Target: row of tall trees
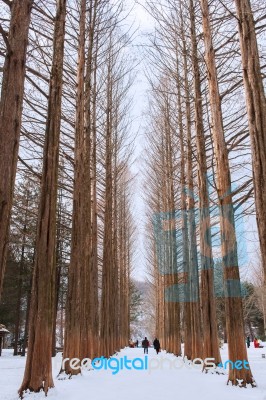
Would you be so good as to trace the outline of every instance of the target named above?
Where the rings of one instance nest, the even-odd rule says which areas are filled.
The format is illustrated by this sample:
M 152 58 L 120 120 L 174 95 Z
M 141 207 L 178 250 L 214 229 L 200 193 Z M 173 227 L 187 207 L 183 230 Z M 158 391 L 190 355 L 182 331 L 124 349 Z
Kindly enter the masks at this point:
M 150 241 L 149 255 L 152 281 L 156 297 L 156 330 L 166 349 L 176 354 L 181 354 L 181 326 L 184 345 L 184 354 L 188 359 L 214 357 L 217 365 L 220 361 L 214 283 L 214 258 L 218 256 L 222 261 L 226 330 L 230 360 L 247 359 L 242 294 L 240 279 L 240 265 L 246 262 L 239 257 L 242 243 L 237 243 L 238 227 L 243 216 L 253 215 L 253 191 L 254 187 L 255 208 L 262 255 L 265 251 L 263 227 L 265 222 L 263 215 L 262 200 L 266 182 L 263 177 L 265 128 L 264 115 L 261 110 L 265 108 L 264 76 L 263 72 L 265 56 L 263 49 L 259 51 L 263 33 L 265 29 L 263 8 L 261 2 L 239 1 L 180 0 L 148 4 L 148 11 L 155 19 L 155 32 L 151 35 L 147 55 L 152 67 L 152 73 L 148 71 L 151 91 L 149 112 L 151 116 L 148 132 L 147 193 L 149 216 L 153 222 L 148 228 Z M 242 386 L 255 384 L 251 371 L 230 369 L 228 382 Z M 265 288 L 265 262 L 262 260 Z
M 1 218 L 1 288 L 6 267 L 11 268 L 12 260 L 16 263 L 19 270 L 15 335 L 15 343 L 22 337 L 25 345 L 28 337 L 28 350 L 24 378 L 19 391 L 21 397 L 26 390 L 37 392 L 41 390 L 47 391 L 54 386 L 51 361 L 59 336 L 65 358 L 92 358 L 99 355 L 108 356 L 128 344 L 130 320 L 130 274 L 132 265 L 134 228 L 130 209 L 132 176 L 130 170 L 132 144 L 128 135 L 131 128 L 129 91 L 133 80 L 132 59 L 127 47 L 131 33 L 122 27 L 125 14 L 122 2 L 111 3 L 105 0 L 79 0 L 19 1 L 1 1 L 1 45 L 2 77 L 0 137 L 1 145 Z M 61 372 L 70 376 L 82 372 L 65 363 Z M 22 190 L 14 198 L 15 178 L 17 191 Z M 11 213 L 13 198 L 15 204 Z

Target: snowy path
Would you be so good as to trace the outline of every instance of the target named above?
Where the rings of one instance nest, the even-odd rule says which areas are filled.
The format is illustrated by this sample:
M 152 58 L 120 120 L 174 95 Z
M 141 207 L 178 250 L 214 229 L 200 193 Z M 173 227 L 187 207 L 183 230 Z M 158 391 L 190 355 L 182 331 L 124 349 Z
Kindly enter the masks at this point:
M 226 376 L 222 375 L 202 374 L 199 370 L 183 368 L 179 369 L 169 369 L 169 361 L 174 360 L 174 356 L 161 352 L 158 357 L 153 349 L 149 349 L 149 361 L 157 358 L 166 360 L 162 369 L 152 370 L 123 370 L 114 375 L 111 370 L 96 370 L 85 372 L 83 376 L 76 377 L 70 380 L 59 381 L 55 379 L 56 388 L 50 391 L 48 395 L 48 400 L 120 400 L 145 400 L 180 399 L 192 400 L 197 399 L 202 400 L 266 400 L 266 361 L 261 355 L 266 349 L 256 349 L 250 348 L 249 357 L 252 370 L 258 385 L 256 389 L 244 389 L 226 386 Z M 10 351 L 4 350 L 3 355 L 0 359 L 0 400 L 14 400 L 18 398 L 16 393 L 22 379 L 25 361 L 20 357 L 13 357 Z M 118 354 L 118 358 L 126 357 L 131 360 L 136 357 L 143 358 L 143 350 L 126 348 Z M 29 399 L 40 400 L 45 398 L 44 393 L 25 396 Z M 226 349 L 222 353 L 223 361 L 227 359 Z M 58 367 L 54 367 L 54 374 L 58 373 Z M 60 363 L 59 356 L 57 362 Z M 153 361 L 154 366 L 157 361 Z

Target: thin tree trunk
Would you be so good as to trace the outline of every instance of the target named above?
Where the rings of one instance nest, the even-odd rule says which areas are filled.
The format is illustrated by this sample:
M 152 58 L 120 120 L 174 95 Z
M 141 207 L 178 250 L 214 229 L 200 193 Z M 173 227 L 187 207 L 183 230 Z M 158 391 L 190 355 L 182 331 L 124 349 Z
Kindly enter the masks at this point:
M 26 354 L 26 349 L 28 341 L 29 324 L 30 308 L 31 296 L 31 292 L 29 289 L 27 296 L 27 302 L 26 315 L 24 331 L 24 335 L 22 347 L 22 352 L 21 356 L 25 356 Z M 31 288 L 32 280 L 32 276 L 30 282 L 30 286 Z
M 184 131 L 183 127 L 181 97 L 180 82 L 177 82 L 177 88 L 178 116 L 178 120 L 180 140 L 180 155 L 181 159 L 180 172 L 181 198 L 182 231 L 183 259 L 183 266 L 182 271 L 186 280 L 185 287 L 186 288 L 183 294 L 184 308 L 184 356 L 191 360 L 192 354 L 192 330 L 191 301 L 190 303 L 191 294 L 189 280 L 189 259 L 188 236 L 188 228 L 187 213 L 186 196 L 185 192 L 186 188 L 186 179 L 185 156 Z M 177 67 L 177 74 L 179 80 L 180 78 L 179 67 Z
M 19 337 L 21 320 L 21 303 L 22 287 L 22 283 L 24 268 L 25 245 L 25 238 L 27 226 L 26 224 L 28 211 L 27 206 L 28 208 L 28 204 L 26 206 L 24 225 L 23 229 L 22 244 L 20 263 L 19 270 L 19 278 L 17 300 L 16 315 L 15 334 L 14 347 L 14 351 L 13 355 L 15 356 L 19 353 L 18 352 L 17 350 Z M 28 203 L 28 199 L 27 198 L 27 203 Z
M 189 87 L 188 76 L 188 69 L 187 54 L 186 41 L 184 33 L 183 20 L 182 11 L 180 12 L 181 20 L 181 34 L 183 49 L 184 71 L 184 86 L 186 110 L 186 127 L 187 157 L 186 161 L 187 165 L 187 185 L 186 189 L 187 199 L 188 223 L 189 249 L 189 275 L 191 296 L 190 300 L 192 333 L 192 359 L 202 357 L 202 339 L 200 314 L 199 283 L 198 268 L 197 245 L 195 213 L 194 187 L 193 172 L 192 147 L 191 116 Z
M 97 59 L 98 45 L 96 41 L 96 47 L 94 59 L 93 83 L 92 106 L 92 178 L 91 176 L 92 202 L 91 208 L 92 214 L 91 246 L 90 262 L 91 264 L 91 302 L 92 338 L 92 357 L 97 357 L 99 349 L 99 310 L 98 287 L 98 233 L 97 210 L 97 138 L 97 109 L 96 105 L 97 99 Z
M 105 147 L 106 156 L 105 157 L 105 200 L 104 223 L 103 263 L 102 272 L 102 287 L 101 310 L 101 328 L 100 332 L 101 348 L 101 355 L 104 356 L 109 357 L 114 349 L 113 350 L 114 337 L 114 333 L 112 329 L 113 304 L 111 295 L 112 287 L 111 287 L 113 271 L 113 257 L 112 230 L 113 204 L 112 159 L 112 118 L 111 114 L 112 106 L 111 68 L 109 63 L 108 71 L 107 104 L 106 109 L 107 111 Z
M 4 65 L 3 74 L 0 107 L 0 151 L 1 155 L 0 160 L 0 299 L 2 290 L 6 263 L 9 227 L 15 180 L 18 156 L 19 143 L 21 127 L 22 110 L 24 87 L 25 75 L 26 53 L 28 41 L 28 34 L 33 0 L 14 0 L 11 4 L 11 16 L 10 27 L 8 37 L 5 36 L 7 47 L 7 52 Z
M 62 219 L 61 221 L 62 215 L 62 191 L 60 191 L 58 202 L 57 219 L 57 223 L 56 246 L 56 270 L 55 291 L 54 314 L 53 329 L 52 352 L 52 357 L 56 357 L 56 335 L 57 321 L 57 317 L 59 301 L 59 296 L 61 276 L 62 264 L 62 244 L 61 231 Z
M 168 237 L 169 239 L 167 252 L 169 256 L 167 261 L 170 267 L 170 280 L 172 285 L 176 285 L 176 275 L 178 282 L 177 263 L 177 244 L 176 233 L 175 218 L 174 180 L 173 155 L 174 157 L 170 121 L 170 112 L 168 98 L 166 104 L 165 126 L 166 144 L 167 160 L 166 160 L 168 183 L 168 206 L 169 228 Z M 181 355 L 181 346 L 180 323 L 180 302 L 175 297 L 174 301 L 165 302 L 168 309 L 169 327 L 169 351 L 176 355 Z
M 27 302 L 26 317 L 24 331 L 24 335 L 22 348 L 22 352 L 21 356 L 25 356 L 26 354 L 26 348 L 28 344 L 28 337 L 30 318 L 30 313 L 31 295 L 31 291 L 33 278 L 33 274 L 31 272 L 29 287 L 27 295 Z M 32 263 L 34 266 L 35 260 L 35 248 L 34 250 L 33 259 Z
M 119 284 L 118 265 L 118 257 L 117 253 L 118 241 L 118 198 L 117 200 L 118 192 L 118 184 L 117 161 L 118 150 L 117 147 L 117 131 L 118 127 L 117 118 L 117 114 L 118 110 L 116 109 L 113 116 L 114 120 L 114 135 L 113 168 L 113 218 L 112 216 L 113 224 L 113 241 L 112 239 L 113 247 L 113 267 L 112 282 L 111 286 L 113 290 L 112 302 L 114 303 L 112 318 L 112 328 L 114 335 L 114 339 L 113 348 L 115 352 L 119 351 L 118 344 L 119 330 L 119 310 L 118 306 L 119 302 L 119 289 L 118 282 Z
M 79 44 L 77 80 L 76 107 L 75 144 L 75 160 L 73 206 L 72 226 L 71 249 L 71 259 L 69 268 L 68 283 L 68 288 L 65 325 L 64 350 L 64 358 L 74 359 L 80 356 L 81 338 L 81 291 L 82 263 L 85 263 L 84 249 L 85 245 L 84 240 L 84 231 L 83 233 L 85 215 L 83 190 L 86 183 L 84 181 L 85 155 L 84 116 L 85 101 L 84 97 L 85 71 L 85 40 L 86 18 L 86 0 L 82 0 L 80 11 Z M 71 369 L 70 362 L 65 362 L 64 371 L 67 375 L 75 375 L 80 373 L 80 369 Z M 80 201 L 83 203 L 80 210 Z
M 168 299 L 165 298 L 165 293 L 167 286 L 169 278 L 170 276 L 170 283 L 172 283 L 171 268 L 172 268 L 171 257 L 171 239 L 169 240 L 170 231 L 164 228 L 163 239 L 163 265 L 164 271 L 163 280 L 164 284 L 163 288 L 164 304 L 164 347 L 169 353 L 170 349 L 170 321 L 169 308 L 171 304 Z M 166 148 L 166 141 L 165 134 L 163 134 L 161 142 L 162 152 L 161 159 L 162 157 L 162 173 L 161 171 L 162 179 L 162 206 L 163 215 L 166 215 L 166 221 L 169 225 L 168 218 L 169 220 L 168 195 L 167 185 L 168 173 L 167 159 Z

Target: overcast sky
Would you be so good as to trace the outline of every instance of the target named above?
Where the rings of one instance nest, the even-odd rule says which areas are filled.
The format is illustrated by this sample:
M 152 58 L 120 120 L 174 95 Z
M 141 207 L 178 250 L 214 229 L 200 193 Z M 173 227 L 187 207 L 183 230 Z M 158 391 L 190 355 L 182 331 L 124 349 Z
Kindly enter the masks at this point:
M 131 48 L 138 62 L 138 66 L 136 69 L 137 75 L 132 90 L 134 98 L 132 113 L 133 120 L 132 129 L 132 135 L 137 135 L 135 143 L 135 155 L 134 153 L 135 162 L 132 167 L 132 171 L 135 176 L 134 186 L 133 209 L 137 231 L 136 250 L 134 268 L 135 266 L 134 275 L 136 278 L 141 280 L 145 279 L 145 252 L 144 248 L 145 234 L 145 205 L 143 199 L 143 160 L 145 156 L 144 148 L 145 146 L 145 136 L 144 138 L 146 120 L 144 115 L 147 110 L 147 94 L 148 86 L 144 71 L 144 59 L 142 47 L 147 41 L 145 35 L 153 30 L 153 21 L 145 9 L 145 0 L 141 0 L 137 2 L 131 0 L 127 0 L 127 9 L 131 11 L 127 18 L 127 22 L 129 26 L 133 24 L 133 30 L 136 30 L 132 43 Z

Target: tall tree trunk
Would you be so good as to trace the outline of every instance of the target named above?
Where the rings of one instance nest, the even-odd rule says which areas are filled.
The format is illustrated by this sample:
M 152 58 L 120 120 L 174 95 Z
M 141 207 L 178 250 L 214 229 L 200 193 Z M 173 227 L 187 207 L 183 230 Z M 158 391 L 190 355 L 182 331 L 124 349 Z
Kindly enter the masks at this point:
M 170 278 L 170 284 L 175 285 L 179 278 L 177 268 L 177 244 L 175 220 L 175 209 L 176 211 L 174 193 L 174 173 L 173 160 L 174 154 L 170 121 L 170 107 L 168 99 L 166 99 L 165 116 L 165 123 L 166 149 L 166 163 L 168 187 L 167 189 L 168 203 L 167 212 L 169 220 L 168 243 L 168 248 L 166 251 L 168 255 L 167 262 L 169 266 Z M 166 301 L 166 306 L 168 310 L 169 326 L 169 351 L 177 355 L 181 355 L 181 346 L 180 323 L 180 302 L 175 297 L 174 301 Z
M 231 186 L 231 178 L 228 155 L 224 134 L 221 100 L 219 92 L 217 72 L 215 60 L 215 54 L 212 41 L 208 0 L 201 0 L 201 4 L 203 21 L 203 30 L 205 46 L 205 54 L 208 79 L 210 106 L 212 118 L 212 133 L 216 162 L 217 180 L 218 196 L 220 211 L 220 223 L 222 246 L 223 269 L 225 296 L 226 317 L 228 340 L 229 358 L 233 363 L 237 360 L 247 360 L 247 354 L 245 340 L 243 314 L 240 280 L 238 263 L 237 246 L 235 230 L 234 213 Z M 244 368 L 240 370 L 230 368 L 228 381 L 235 385 L 245 386 L 254 383 L 251 371 Z
M 30 19 L 33 0 L 13 0 L 11 4 L 11 14 L 10 27 L 8 37 L 3 32 L 7 46 L 7 52 L 4 65 L 3 74 L 0 107 L 0 150 L 1 154 L 0 161 L 0 299 L 2 290 L 6 263 L 9 227 L 15 180 L 18 156 L 19 143 L 21 127 L 22 110 L 25 75 L 26 53 L 27 48 Z
M 119 207 L 119 235 L 118 237 L 120 245 L 118 248 L 119 276 L 119 298 L 120 336 L 120 348 L 122 348 L 128 344 L 129 338 L 129 274 L 130 257 L 129 253 L 130 245 L 130 231 L 128 210 L 127 193 L 127 183 L 124 176 L 121 184 L 120 184 Z
M 180 85 L 180 76 L 179 67 L 177 64 L 177 76 L 179 80 L 177 83 L 177 92 L 178 114 L 178 120 L 180 143 L 180 176 L 181 196 L 181 200 L 180 202 L 181 206 L 182 228 L 183 264 L 182 269 L 185 279 L 185 287 L 183 295 L 184 307 L 184 356 L 191 360 L 192 354 L 192 325 L 191 321 L 192 317 L 192 313 L 190 300 L 191 294 L 189 282 L 189 258 L 188 235 L 188 222 L 187 213 L 186 196 L 185 192 L 186 188 L 186 162 L 185 153 L 184 134 L 182 112 L 181 92 Z M 178 54 L 177 59 L 178 61 Z
M 16 321 L 15 328 L 14 352 L 14 356 L 18 354 L 17 350 L 19 337 L 21 320 L 21 306 L 22 286 L 23 274 L 24 270 L 25 248 L 25 244 L 27 228 L 28 208 L 28 200 L 29 194 L 27 190 L 27 195 L 25 209 L 24 228 L 23 226 L 22 242 L 21 255 L 20 259 L 19 274 L 18 291 L 17 298 Z
M 119 321 L 120 317 L 119 310 L 119 289 L 118 282 L 119 284 L 118 261 L 118 202 L 118 164 L 117 160 L 118 152 L 118 148 L 117 141 L 118 143 L 117 132 L 118 127 L 117 116 L 118 110 L 116 109 L 113 114 L 114 122 L 114 140 L 113 163 L 113 178 L 112 176 L 113 184 L 113 218 L 112 216 L 113 224 L 113 240 L 112 238 L 113 248 L 112 252 L 113 258 L 113 263 L 112 284 L 111 286 L 113 290 L 112 301 L 114 305 L 113 309 L 112 318 L 112 328 L 114 336 L 114 340 L 113 347 L 114 351 L 119 351 L 118 345 L 119 331 Z
M 24 333 L 22 348 L 22 352 L 21 356 L 25 356 L 26 354 L 26 349 L 28 345 L 28 337 L 30 318 L 30 313 L 31 295 L 31 291 L 33 279 L 33 274 L 31 273 L 28 291 L 27 294 L 26 318 L 25 322 Z M 34 265 L 35 261 L 35 248 L 34 250 L 32 262 L 32 265 Z
M 21 256 L 19 269 L 18 286 L 17 298 L 16 311 L 15 333 L 14 338 L 14 350 L 13 355 L 16 356 L 18 355 L 18 346 L 20 330 L 21 320 L 21 305 L 22 285 L 22 280 L 23 272 L 24 258 L 25 248 L 24 244 L 23 244 L 21 252 Z
M 97 209 L 97 137 L 97 106 L 96 108 L 97 100 L 97 67 L 98 45 L 96 38 L 93 72 L 93 80 L 92 107 L 92 174 L 91 178 L 92 200 L 92 204 L 91 208 L 92 214 L 91 246 L 90 263 L 91 261 L 91 303 L 93 306 L 91 307 L 92 333 L 92 357 L 97 357 L 99 350 L 99 310 L 98 287 L 98 232 Z
M 262 261 L 264 273 L 264 284 L 266 284 L 266 100 L 260 64 L 258 47 L 255 29 L 254 19 L 251 7 L 250 0 L 235 0 L 237 12 L 243 71 L 243 75 L 250 135 L 252 148 L 253 172 L 253 177 L 255 194 L 256 214 Z
M 56 266 L 55 261 L 56 233 L 56 217 L 59 149 L 63 72 L 65 26 L 66 10 L 66 0 L 58 0 L 55 20 L 53 50 L 53 59 L 49 91 L 47 119 L 43 157 L 43 165 L 36 245 L 36 251 L 31 302 L 31 309 L 28 352 L 23 382 L 19 390 L 20 397 L 26 389 L 38 393 L 42 388 L 46 395 L 50 387 L 54 386 L 52 375 L 52 365 L 51 361 L 52 353 L 53 318 L 54 309 L 55 281 Z
M 95 273 L 97 277 L 97 271 L 91 258 L 92 252 L 92 164 L 92 147 L 93 125 L 93 108 L 92 104 L 93 94 L 93 67 L 97 67 L 94 63 L 93 54 L 95 47 L 94 43 L 96 38 L 95 31 L 98 0 L 90 1 L 88 16 L 89 20 L 88 31 L 88 49 L 86 55 L 87 58 L 86 65 L 84 103 L 85 110 L 84 121 L 84 136 L 85 155 L 83 167 L 83 183 L 80 182 L 83 188 L 81 199 L 81 209 L 83 209 L 83 225 L 82 230 L 83 232 L 84 260 L 81 266 L 82 270 L 82 275 L 81 280 L 83 293 L 82 296 L 81 333 L 81 338 L 80 359 L 87 357 L 91 357 L 93 352 L 94 322 L 95 313 L 94 308 L 97 304 L 97 299 L 92 298 L 95 294 Z
M 162 149 L 161 161 L 162 191 L 161 207 L 164 216 L 166 216 L 166 227 L 163 228 L 163 270 L 163 279 L 164 287 L 163 285 L 164 307 L 164 347 L 169 353 L 170 349 L 170 321 L 169 308 L 171 304 L 168 299 L 166 299 L 165 295 L 169 279 L 172 284 L 172 276 L 171 271 L 172 267 L 171 258 L 171 249 L 173 242 L 171 238 L 172 233 L 167 226 L 170 225 L 169 216 L 167 183 L 168 177 L 167 155 L 166 148 L 166 142 L 165 131 L 162 135 L 161 145 Z
M 119 320 L 119 347 L 121 348 L 124 340 L 125 328 L 125 304 L 124 300 L 125 286 L 125 259 L 126 255 L 125 250 L 125 243 L 124 239 L 125 235 L 125 227 L 123 223 L 125 219 L 124 208 L 125 196 L 125 192 L 124 194 L 125 188 L 121 183 L 119 190 L 119 200 L 118 209 L 119 217 L 118 240 L 120 244 L 118 248 L 118 253 L 117 257 L 119 269 L 118 271 L 119 277 L 119 300 L 118 304 Z
M 61 236 L 62 218 L 62 191 L 60 190 L 58 202 L 57 219 L 56 248 L 56 268 L 55 291 L 54 314 L 53 328 L 52 351 L 52 356 L 55 357 L 56 355 L 56 335 L 57 321 L 57 317 L 59 301 L 59 293 L 61 277 L 62 263 L 62 240 Z
M 112 319 L 114 306 L 111 293 L 113 289 L 111 288 L 114 264 L 113 263 L 113 249 L 112 236 L 113 225 L 112 221 L 113 213 L 113 185 L 112 162 L 112 117 L 111 113 L 112 109 L 111 67 L 110 62 L 108 67 L 107 98 L 106 115 L 105 150 L 105 199 L 104 222 L 103 262 L 102 271 L 102 286 L 101 309 L 101 328 L 100 332 L 101 348 L 101 355 L 106 357 L 110 356 L 113 350 L 114 334 L 112 327 Z
M 82 283 L 82 265 L 85 261 L 84 224 L 87 220 L 84 204 L 84 198 L 83 191 L 85 183 L 84 180 L 84 175 L 86 151 L 86 140 L 84 130 L 84 115 L 85 102 L 84 95 L 85 73 L 85 48 L 86 26 L 86 0 L 82 0 L 81 4 L 80 13 L 79 40 L 78 60 L 77 81 L 76 106 L 75 146 L 75 160 L 74 183 L 73 206 L 71 248 L 71 257 L 68 278 L 68 288 L 65 325 L 64 350 L 63 349 L 64 357 L 71 359 L 80 357 L 81 337 L 81 320 L 82 316 L 81 305 L 81 284 L 84 284 L 84 278 Z M 75 375 L 80 373 L 80 369 L 75 369 L 71 368 L 70 363 L 66 362 L 64 368 L 64 372 L 69 375 Z
M 95 238 L 95 213 L 93 192 L 94 188 L 92 178 L 92 164 L 94 153 L 94 139 L 95 109 L 93 104 L 96 95 L 92 93 L 93 66 L 97 67 L 93 59 L 93 55 L 95 35 L 95 28 L 98 0 L 90 1 L 90 5 L 86 13 L 86 1 L 82 0 L 81 5 L 80 18 L 79 53 L 78 59 L 76 109 L 75 148 L 75 172 L 74 187 L 71 260 L 69 274 L 69 283 L 64 351 L 64 356 L 71 359 L 77 357 L 81 360 L 87 357 L 91 358 L 96 355 L 97 350 L 96 333 L 98 324 L 97 320 L 98 296 L 97 279 L 98 281 L 97 260 L 95 265 L 95 256 L 92 247 L 92 232 Z M 71 375 L 80 373 L 79 369 L 75 370 L 71 368 L 68 361 L 65 366 L 65 373 Z M 86 31 L 88 31 L 88 46 L 87 53 L 85 53 L 85 45 Z M 89 23 L 86 28 L 86 19 L 87 15 Z
M 29 288 L 27 295 L 26 315 L 24 330 L 24 334 L 22 346 L 22 351 L 21 356 L 25 356 L 26 354 L 26 349 L 28 342 L 29 323 L 30 309 L 31 296 L 31 292 Z M 30 288 L 32 284 L 32 277 L 31 275 L 30 284 Z
M 195 114 L 196 136 L 198 164 L 199 207 L 200 211 L 200 221 L 199 225 L 200 235 L 201 267 L 201 291 L 203 339 L 203 359 L 211 356 L 215 358 L 216 365 L 221 362 L 219 347 L 217 325 L 215 301 L 214 288 L 214 279 L 212 247 L 210 216 L 208 179 L 207 174 L 207 163 L 205 145 L 202 98 L 200 69 L 199 67 L 195 21 L 195 11 L 194 0 L 190 0 L 191 41 L 192 43 L 192 62 L 194 78 Z
M 202 357 L 202 340 L 200 315 L 199 282 L 198 267 L 197 244 L 196 230 L 195 211 L 194 188 L 193 171 L 192 148 L 191 116 L 189 83 L 188 78 L 188 67 L 186 41 L 184 31 L 182 9 L 180 13 L 181 19 L 181 34 L 183 50 L 184 70 L 184 86 L 186 110 L 186 125 L 187 161 L 187 185 L 186 190 L 187 200 L 188 222 L 189 250 L 189 275 L 191 296 L 190 300 L 192 333 L 192 359 Z

